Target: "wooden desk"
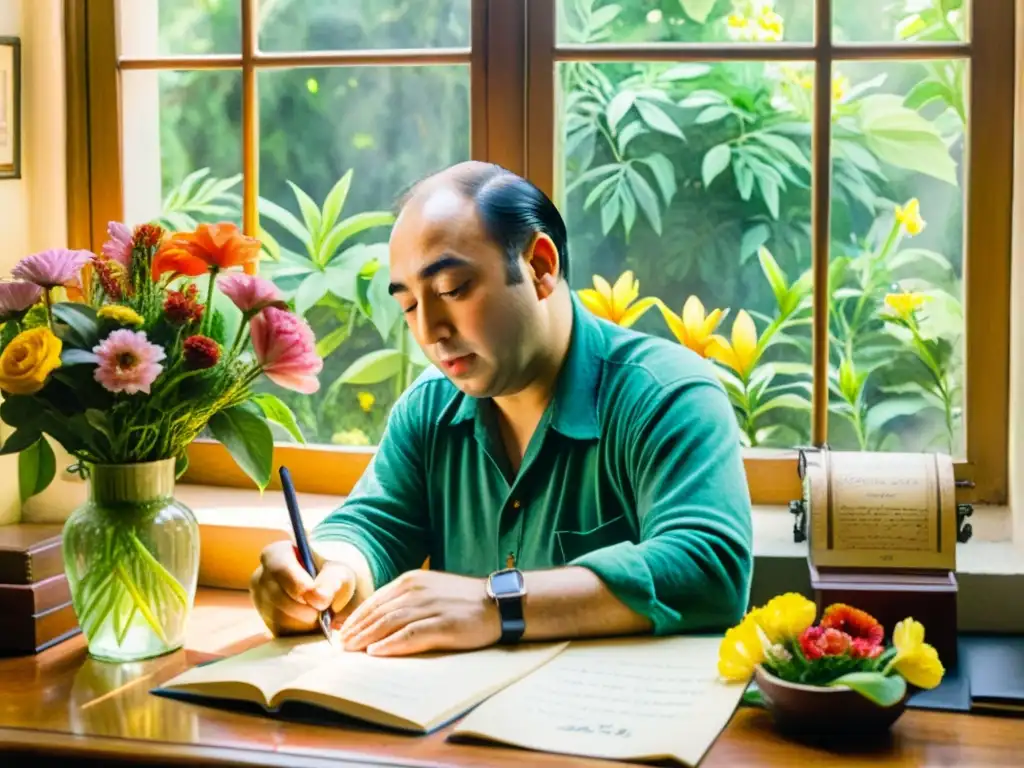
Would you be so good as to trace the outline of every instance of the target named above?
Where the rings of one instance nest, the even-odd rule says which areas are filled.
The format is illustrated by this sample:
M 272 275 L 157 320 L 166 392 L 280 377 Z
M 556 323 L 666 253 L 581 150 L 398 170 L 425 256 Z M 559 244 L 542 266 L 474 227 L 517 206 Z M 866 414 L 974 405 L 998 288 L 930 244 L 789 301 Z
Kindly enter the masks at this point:
M 446 743 L 446 730 L 424 737 L 396 735 L 368 728 L 290 723 L 151 695 L 148 690 L 198 662 L 242 650 L 269 637 L 244 592 L 201 590 L 186 649 L 142 663 L 115 665 L 89 659 L 81 635 L 37 656 L 0 660 L 0 765 L 69 765 L 70 758 L 95 760 L 95 765 L 134 764 L 306 767 L 368 765 L 425 766 L 565 766 L 607 768 L 615 763 L 493 747 Z M 766 712 L 741 708 L 701 766 L 790 766 L 822 763 L 830 766 L 1018 766 L 1024 763 L 1024 724 L 1018 719 L 908 711 L 896 725 L 891 738 L 883 745 L 859 747 L 858 752 L 839 754 L 782 740 L 772 730 Z

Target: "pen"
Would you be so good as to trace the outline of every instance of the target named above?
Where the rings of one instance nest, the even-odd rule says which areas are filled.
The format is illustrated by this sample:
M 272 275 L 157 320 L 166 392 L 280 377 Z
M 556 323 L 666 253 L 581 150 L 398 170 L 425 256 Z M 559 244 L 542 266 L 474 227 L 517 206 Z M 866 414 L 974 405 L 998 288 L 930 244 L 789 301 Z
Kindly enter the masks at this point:
M 297 546 L 300 561 L 307 572 L 315 579 L 317 572 L 299 512 L 295 489 L 288 470 L 285 466 L 281 466 L 279 472 L 286 503 Z M 318 623 L 325 637 L 332 646 L 334 645 L 333 638 L 330 628 L 332 615 L 330 607 L 318 614 Z

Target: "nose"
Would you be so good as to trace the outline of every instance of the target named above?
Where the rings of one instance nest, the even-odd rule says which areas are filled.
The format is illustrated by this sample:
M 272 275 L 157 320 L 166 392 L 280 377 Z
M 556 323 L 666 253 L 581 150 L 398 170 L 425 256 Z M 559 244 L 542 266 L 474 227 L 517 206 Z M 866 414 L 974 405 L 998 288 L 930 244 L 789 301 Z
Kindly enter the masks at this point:
M 419 344 L 425 347 L 449 340 L 453 334 L 453 329 L 442 304 L 438 302 L 421 301 L 414 314 L 412 331 Z

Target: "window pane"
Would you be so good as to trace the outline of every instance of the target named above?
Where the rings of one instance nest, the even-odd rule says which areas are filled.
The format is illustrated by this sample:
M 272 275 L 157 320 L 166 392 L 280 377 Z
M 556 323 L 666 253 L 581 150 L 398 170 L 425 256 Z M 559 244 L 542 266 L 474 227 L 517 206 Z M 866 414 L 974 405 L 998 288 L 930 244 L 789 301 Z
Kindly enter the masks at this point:
M 303 51 L 452 47 L 468 47 L 470 43 L 470 0 L 260 0 L 260 46 L 267 51 Z
M 122 159 L 125 221 L 131 225 L 158 219 L 168 229 L 182 230 L 193 229 L 199 221 L 241 221 L 241 73 L 237 71 L 159 71 L 129 70 L 121 74 L 122 103 L 131 107 L 122 110 Z
M 970 9 L 970 0 L 859 0 L 855 3 L 848 0 L 833 0 L 833 12 L 834 35 L 837 42 L 954 42 L 967 40 L 966 27 Z
M 240 53 L 240 0 L 121 0 L 118 7 L 121 55 L 131 58 L 145 58 L 170 55 L 233 54 Z
M 666 308 L 651 303 L 632 327 L 676 341 L 707 357 L 729 392 L 747 444 L 758 446 L 790 446 L 809 442 L 811 272 L 810 267 L 810 122 L 804 102 L 787 98 L 790 66 L 771 63 L 599 64 L 568 62 L 560 65 L 559 187 L 570 240 L 572 287 L 607 295 L 609 284 L 629 293 L 630 274 L 638 283 L 637 309 L 626 317 L 618 297 L 612 313 L 600 311 L 602 301 L 592 294 L 597 313 L 628 324 L 649 296 L 658 298 Z
M 394 199 L 410 184 L 426 174 L 469 158 L 469 68 L 458 65 L 421 67 L 346 67 L 260 71 L 260 200 L 263 237 L 277 261 L 265 261 L 260 269 L 277 283 L 311 324 L 325 359 L 320 391 L 312 397 L 274 390 L 292 407 L 309 442 L 355 445 L 377 444 L 393 401 L 428 363 L 407 332 L 396 302 L 387 294 L 387 243 Z M 289 440 L 282 431 L 275 436 L 284 443 Z
M 830 442 L 835 448 L 948 452 L 956 458 L 964 453 L 963 368 L 964 115 L 965 61 L 845 62 L 838 66 L 834 89 L 834 160 L 831 271 L 832 325 Z M 955 87 L 935 87 L 942 81 Z
M 558 0 L 558 42 L 568 44 L 675 42 L 811 42 L 813 35 L 813 3 L 808 0 L 680 0 Z

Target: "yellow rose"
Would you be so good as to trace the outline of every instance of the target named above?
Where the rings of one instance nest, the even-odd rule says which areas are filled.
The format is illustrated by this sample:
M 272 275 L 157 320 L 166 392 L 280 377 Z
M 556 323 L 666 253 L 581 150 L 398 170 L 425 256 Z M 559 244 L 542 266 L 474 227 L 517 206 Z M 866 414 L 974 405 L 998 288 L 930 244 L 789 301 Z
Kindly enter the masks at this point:
M 21 333 L 12 340 L 0 355 L 0 389 L 13 394 L 25 395 L 37 392 L 42 388 L 49 374 L 61 364 L 60 358 L 62 346 L 61 341 L 46 327 L 38 327 Z
M 757 621 L 773 644 L 796 638 L 813 623 L 816 615 L 816 604 L 798 593 L 787 593 L 771 599 L 759 612 Z
M 102 319 L 109 319 L 123 326 L 132 326 L 136 327 L 141 326 L 144 322 L 144 318 L 129 307 L 118 305 L 108 305 L 101 308 L 97 311 L 97 316 Z
M 896 624 L 893 633 L 893 643 L 897 652 L 890 665 L 909 683 L 923 689 L 930 689 L 939 685 L 944 674 L 944 668 L 934 647 L 924 642 L 924 626 L 910 617 Z

